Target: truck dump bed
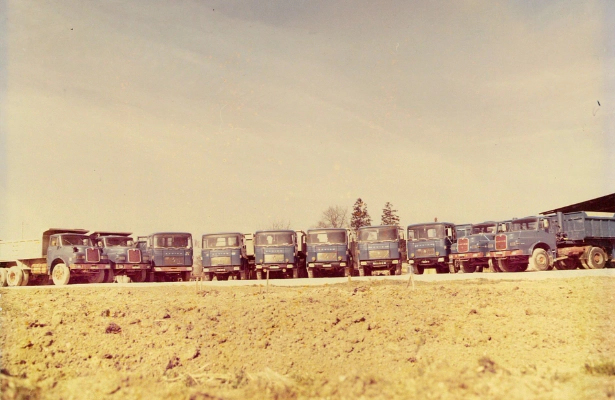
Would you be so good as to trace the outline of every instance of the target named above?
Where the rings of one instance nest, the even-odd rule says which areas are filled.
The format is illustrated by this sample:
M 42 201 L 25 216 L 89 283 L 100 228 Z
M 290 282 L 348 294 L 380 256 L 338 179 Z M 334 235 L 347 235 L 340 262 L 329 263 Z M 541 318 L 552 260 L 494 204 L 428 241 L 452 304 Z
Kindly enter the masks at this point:
M 40 239 L 34 239 L 30 240 L 6 241 L 0 241 L 0 262 L 14 262 L 18 260 L 35 259 L 44 258 L 42 240 Z
M 584 212 L 563 214 L 563 231 L 567 236 L 568 240 L 583 240 L 590 238 L 611 239 L 615 238 L 615 218 L 611 217 L 605 217 L 589 216 Z

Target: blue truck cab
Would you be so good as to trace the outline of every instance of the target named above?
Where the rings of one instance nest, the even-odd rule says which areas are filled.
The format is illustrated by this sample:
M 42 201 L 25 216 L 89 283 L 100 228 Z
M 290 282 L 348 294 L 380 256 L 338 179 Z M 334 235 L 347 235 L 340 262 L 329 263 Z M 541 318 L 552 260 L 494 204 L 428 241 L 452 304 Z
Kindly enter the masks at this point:
M 299 234 L 292 230 L 265 230 L 255 232 L 254 237 L 254 245 L 256 277 L 259 280 L 266 276 L 267 272 L 274 272 L 290 278 L 298 278 L 300 273 L 300 269 L 305 267 L 305 235 L 299 230 Z
M 306 235 L 307 253 L 307 273 L 309 278 L 327 275 L 338 276 L 349 276 L 352 272 L 353 267 L 351 253 L 351 244 L 354 240 L 352 233 L 349 229 L 341 228 L 320 228 L 308 230 Z
M 360 276 L 371 276 L 374 271 L 388 271 L 390 275 L 401 275 L 402 269 L 402 263 L 405 258 L 403 254 L 405 241 L 403 228 L 395 225 L 382 225 L 380 226 L 368 226 L 362 227 L 357 230 L 357 253 L 356 257 Z
M 202 239 L 201 264 L 202 262 L 204 280 L 209 281 L 215 277 L 219 280 L 228 280 L 229 277 L 237 279 L 246 280 L 250 278 L 251 267 L 254 259 L 254 248 L 251 234 L 244 235 L 238 232 L 223 233 L 203 234 Z
M 144 261 L 151 263 L 151 268 L 148 274 L 148 281 L 153 282 L 157 281 L 174 280 L 189 281 L 191 277 L 191 273 L 193 266 L 193 249 L 192 234 L 183 232 L 159 232 L 142 237 L 138 237 L 137 248 L 141 250 Z
M 47 268 L 55 285 L 63 285 L 68 284 L 70 280 L 80 276 L 86 278 L 91 282 L 102 282 L 105 276 L 105 271 L 110 269 L 110 265 L 107 258 L 100 249 L 94 246 L 89 236 L 85 234 L 89 231 L 82 229 L 54 229 L 56 230 L 46 231 L 43 235 L 43 242 L 49 241 L 46 251 Z
M 489 221 L 478 224 L 472 224 L 468 234 L 462 237 L 457 236 L 457 241 L 451 248 L 451 253 L 449 256 L 449 270 L 454 273 L 461 271 L 465 273 L 482 272 L 484 268 L 488 268 L 489 266 L 487 254 L 494 249 L 494 239 L 497 229 L 498 223 L 494 221 Z
M 128 276 L 133 282 L 145 282 L 147 273 L 151 266 L 149 260 L 144 260 L 140 249 L 136 248 L 136 243 L 129 232 L 109 232 L 97 231 L 89 235 L 94 245 L 102 250 L 102 255 L 107 257 L 111 267 L 106 273 L 104 281 L 109 283 L 114 281 L 114 276 Z
M 494 249 L 488 253 L 488 257 L 492 258 L 492 264 L 495 272 L 511 272 L 548 270 L 552 268 L 557 250 L 556 235 L 558 231 L 557 219 L 553 217 L 535 216 L 530 216 L 523 218 L 513 219 L 510 223 L 500 225 L 495 237 Z
M 452 245 L 456 242 L 457 235 L 454 224 L 446 222 L 434 222 L 432 223 L 415 224 L 407 226 L 407 245 L 408 261 L 414 274 L 423 274 L 425 268 L 435 268 L 438 273 L 449 273 L 449 257 Z

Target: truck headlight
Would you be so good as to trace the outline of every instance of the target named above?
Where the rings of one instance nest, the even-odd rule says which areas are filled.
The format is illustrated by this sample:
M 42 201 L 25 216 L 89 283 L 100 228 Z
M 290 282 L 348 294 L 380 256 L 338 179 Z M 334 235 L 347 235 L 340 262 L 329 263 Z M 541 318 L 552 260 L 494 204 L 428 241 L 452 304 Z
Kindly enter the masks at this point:
M 316 257 L 312 257 L 312 261 L 315 261 L 316 259 Z
M 434 254 L 437 256 L 441 255 L 440 254 L 438 251 Z
M 416 254 L 412 253 L 411 252 L 410 257 L 415 257 L 415 255 Z
M 342 260 L 342 256 L 338 256 L 338 261 L 341 261 Z
M 399 260 L 394 260 L 393 259 L 392 264 L 398 264 L 399 262 Z

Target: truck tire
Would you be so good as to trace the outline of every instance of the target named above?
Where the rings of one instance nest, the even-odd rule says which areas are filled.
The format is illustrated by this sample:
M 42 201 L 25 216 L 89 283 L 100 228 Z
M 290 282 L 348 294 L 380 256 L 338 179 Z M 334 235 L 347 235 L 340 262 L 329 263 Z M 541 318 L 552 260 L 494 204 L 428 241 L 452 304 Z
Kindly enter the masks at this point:
M 103 283 L 105 278 L 105 270 L 102 269 L 97 272 L 93 274 L 88 275 L 88 282 L 91 283 Z
M 493 259 L 494 258 L 489 258 L 488 260 L 488 264 L 490 271 L 494 273 L 503 272 L 499 269 L 497 260 Z
M 133 274 L 132 279 L 133 282 L 140 283 L 145 282 L 147 278 L 147 271 L 145 270 L 141 270 Z
M 256 279 L 258 280 L 262 280 L 263 278 L 263 274 L 262 270 L 257 270 L 256 273 Z
M 577 268 L 577 262 L 578 261 L 573 258 L 568 258 L 560 260 L 559 260 L 555 263 L 555 267 L 559 270 L 573 270 Z
M 474 265 L 470 265 L 470 263 L 468 262 L 460 262 L 460 268 L 463 272 L 464 273 L 472 273 L 476 272 L 476 266 Z
M 531 271 L 544 271 L 548 270 L 550 266 L 549 257 L 547 251 L 541 248 L 537 248 L 533 250 L 532 255 L 529 260 L 529 264 L 527 269 Z
M 588 253 L 588 256 L 586 262 L 587 266 L 591 269 L 600 269 L 604 268 L 608 259 L 607 255 L 601 248 L 597 247 L 592 247 Z
M 70 280 L 70 274 L 71 276 L 70 270 L 65 264 L 59 263 L 53 268 L 52 273 L 52 280 L 55 285 L 60 286 L 68 284 Z
M 308 278 L 310 278 L 310 279 L 315 277 L 314 270 L 313 268 L 308 268 L 307 270 Z
M 7 286 L 7 269 L 5 268 L 0 268 L 0 287 L 4 287 Z
M 24 270 L 26 269 L 22 270 L 23 274 L 23 278 L 22 282 L 20 286 L 26 286 L 28 285 L 31 273 L 31 271 L 29 270 Z
M 6 279 L 8 286 L 20 286 L 23 280 L 23 273 L 22 269 L 16 266 L 13 266 L 9 268 Z
M 181 280 L 185 282 L 189 282 L 191 279 L 191 271 L 183 271 L 185 272 L 181 272 Z
M 497 260 L 499 269 L 503 272 L 517 272 L 517 269 L 515 265 L 511 265 L 508 259 L 499 259 Z
M 413 265 L 412 268 L 413 274 L 418 275 L 422 275 L 424 272 L 424 267 L 422 266 L 417 265 Z
M 104 283 L 113 283 L 115 280 L 115 275 L 113 269 L 109 269 L 105 270 L 105 276 Z

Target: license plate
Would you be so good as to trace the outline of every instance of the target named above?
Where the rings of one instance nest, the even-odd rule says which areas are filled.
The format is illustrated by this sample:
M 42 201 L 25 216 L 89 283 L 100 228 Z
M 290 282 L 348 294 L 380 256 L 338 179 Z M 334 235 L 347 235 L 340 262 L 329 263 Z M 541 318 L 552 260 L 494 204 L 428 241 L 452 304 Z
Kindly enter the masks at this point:
M 460 253 L 459 258 L 466 258 L 466 254 L 461 254 Z
M 384 261 L 376 261 L 372 263 L 375 265 L 384 265 L 387 263 Z
M 323 267 L 327 268 L 325 267 L 330 267 L 333 265 L 329 264 L 323 264 Z
M 420 262 L 424 264 L 429 264 L 429 261 L 428 260 L 424 260 Z
M 217 271 L 220 272 L 225 272 L 225 269 L 223 268 L 218 268 Z
M 279 269 L 279 266 L 270 266 L 270 269 Z

